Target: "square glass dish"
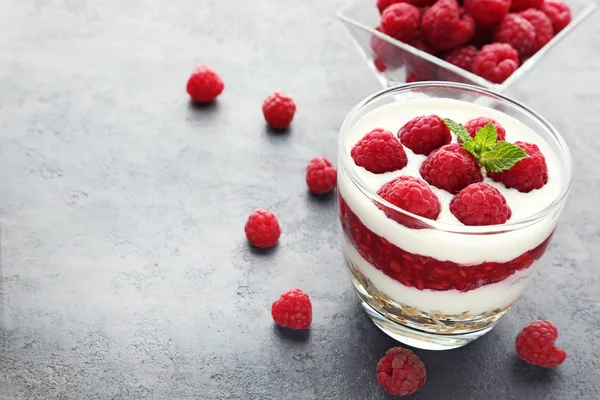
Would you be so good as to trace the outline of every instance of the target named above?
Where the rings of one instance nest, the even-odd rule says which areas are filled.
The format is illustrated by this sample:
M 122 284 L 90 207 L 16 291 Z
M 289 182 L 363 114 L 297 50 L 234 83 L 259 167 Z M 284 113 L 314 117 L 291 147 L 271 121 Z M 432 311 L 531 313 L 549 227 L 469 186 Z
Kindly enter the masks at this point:
M 348 6 L 338 11 L 339 18 L 343 21 L 356 45 L 384 87 L 388 87 L 407 82 L 412 82 L 421 80 L 444 81 L 472 84 L 499 92 L 503 91 L 532 69 L 535 65 L 546 53 L 574 30 L 589 16 L 596 10 L 597 4 L 591 0 L 567 0 L 572 12 L 572 21 L 548 43 L 535 54 L 524 62 L 516 71 L 501 84 L 494 83 L 407 44 L 394 39 L 375 29 L 379 24 L 381 17 L 377 8 L 375 0 L 358 0 Z

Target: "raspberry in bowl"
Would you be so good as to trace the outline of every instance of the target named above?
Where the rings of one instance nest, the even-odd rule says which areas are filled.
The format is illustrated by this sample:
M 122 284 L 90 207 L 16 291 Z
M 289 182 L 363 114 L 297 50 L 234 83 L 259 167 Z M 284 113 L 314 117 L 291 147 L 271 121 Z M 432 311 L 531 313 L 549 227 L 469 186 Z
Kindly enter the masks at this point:
M 556 227 L 570 189 L 572 179 L 571 156 L 564 141 L 552 126 L 537 114 L 514 101 L 484 89 L 457 83 L 427 82 L 400 86 L 377 93 L 358 104 L 347 117 L 341 129 L 338 160 L 338 205 L 342 236 L 342 249 L 352 282 L 364 308 L 377 326 L 393 338 L 414 347 L 439 350 L 460 347 L 487 333 L 518 299 L 534 271 L 535 262 L 544 254 Z

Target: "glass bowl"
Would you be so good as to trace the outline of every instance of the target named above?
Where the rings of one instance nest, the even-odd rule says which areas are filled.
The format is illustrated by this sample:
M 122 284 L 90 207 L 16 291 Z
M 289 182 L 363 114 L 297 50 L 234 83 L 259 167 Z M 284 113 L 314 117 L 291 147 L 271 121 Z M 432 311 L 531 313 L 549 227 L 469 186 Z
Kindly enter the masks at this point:
M 532 69 L 538 61 L 542 59 L 547 52 L 555 46 L 581 24 L 597 7 L 596 3 L 584 0 L 576 0 L 568 1 L 572 11 L 572 20 L 570 24 L 555 36 L 552 40 L 520 66 L 510 77 L 500 84 L 493 83 L 474 74 L 453 65 L 414 47 L 394 39 L 374 29 L 379 25 L 380 17 L 375 0 L 360 0 L 338 11 L 339 18 L 343 21 L 356 45 L 384 87 L 388 87 L 407 82 L 416 81 L 446 81 L 470 84 L 490 89 L 496 92 L 502 92 Z M 379 56 L 374 56 L 375 51 Z

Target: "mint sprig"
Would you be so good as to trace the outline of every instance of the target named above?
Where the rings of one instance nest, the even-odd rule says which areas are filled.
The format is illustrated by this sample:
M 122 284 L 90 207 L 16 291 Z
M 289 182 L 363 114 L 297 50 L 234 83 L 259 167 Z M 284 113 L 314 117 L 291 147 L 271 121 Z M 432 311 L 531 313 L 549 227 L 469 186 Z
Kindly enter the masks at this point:
M 520 160 L 528 157 L 527 153 L 519 147 L 511 143 L 497 140 L 497 131 L 493 124 L 489 123 L 485 126 L 476 132 L 475 138 L 472 138 L 464 126 L 446 118 L 442 120 L 450 130 L 457 135 L 461 144 L 464 149 L 474 156 L 480 165 L 490 172 L 501 172 L 510 169 Z

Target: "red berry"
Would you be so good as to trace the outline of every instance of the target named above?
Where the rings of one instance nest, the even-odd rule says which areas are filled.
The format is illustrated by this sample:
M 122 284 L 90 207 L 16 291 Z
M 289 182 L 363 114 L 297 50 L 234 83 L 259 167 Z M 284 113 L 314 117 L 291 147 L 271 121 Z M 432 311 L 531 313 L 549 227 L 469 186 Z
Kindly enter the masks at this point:
M 511 0 L 464 0 L 464 7 L 467 12 L 472 15 L 476 22 L 478 27 L 483 28 L 490 27 L 501 21 L 503 17 L 507 14 L 511 5 Z
M 379 72 L 383 72 L 389 68 L 397 68 L 403 65 L 403 56 L 404 50 L 375 35 L 371 35 L 370 45 L 373 52 L 375 65 Z M 380 32 L 384 33 L 383 29 L 379 26 L 374 29 Z
M 471 137 L 475 137 L 477 132 L 482 128 L 487 125 L 491 122 L 496 129 L 498 141 L 504 141 L 506 137 L 506 133 L 505 130 L 501 124 L 494 120 L 486 117 L 480 117 L 469 120 L 463 125 L 469 133 Z
M 480 166 L 472 155 L 462 148 L 460 144 L 449 144 L 438 149 L 431 153 L 422 164 L 420 170 L 420 174 L 429 184 L 452 193 L 457 193 L 472 183 L 481 182 L 483 179 Z
M 488 171 L 488 176 L 495 181 L 503 183 L 507 188 L 514 188 L 521 192 L 527 193 L 544 186 L 548 180 L 548 173 L 547 166 L 544 155 L 542 154 L 537 145 L 523 142 L 515 142 L 515 145 L 521 148 L 527 153 L 528 157 L 519 161 L 510 169 L 505 171 L 493 173 Z
M 544 0 L 512 0 L 512 3 L 510 9 L 511 12 L 517 12 L 532 8 L 537 9 L 541 8 L 542 5 Z
M 398 132 L 398 136 L 402 144 L 417 154 L 427 155 L 436 149 L 451 142 L 452 137 L 449 129 L 438 115 L 427 115 L 414 118 L 405 124 Z
M 324 194 L 331 191 L 336 187 L 337 171 L 330 161 L 325 157 L 314 157 L 309 163 L 306 170 L 306 182 L 311 192 L 315 194 Z
M 276 244 L 281 234 L 281 230 L 277 218 L 271 211 L 264 209 L 258 209 L 250 214 L 244 228 L 247 239 L 255 246 L 261 248 L 267 248 Z
M 472 45 L 469 45 L 452 50 L 444 55 L 443 59 L 448 62 L 458 67 L 471 72 L 473 62 L 475 58 L 478 53 L 478 49 Z
M 473 17 L 461 10 L 456 0 L 440 0 L 424 13 L 421 23 L 421 29 L 426 40 L 432 47 L 438 50 L 449 50 L 466 44 L 471 38 L 475 30 L 475 22 Z
M 407 157 L 403 147 L 397 138 L 390 132 L 384 129 L 378 128 L 366 134 L 351 150 L 351 156 L 357 165 L 363 167 L 370 172 L 378 174 L 386 172 L 399 170 L 403 168 L 407 165 Z
M 535 29 L 530 22 L 518 14 L 507 14 L 493 31 L 493 40 L 497 42 L 510 44 L 518 52 L 520 56 L 527 56 L 533 47 L 535 38 Z
M 194 68 L 190 77 L 188 80 L 186 88 L 187 92 L 194 101 L 204 103 L 210 102 L 216 99 L 222 92 L 224 88 L 224 84 L 219 75 L 207 65 L 199 65 Z
M 425 384 L 427 376 L 425 368 L 422 362 L 411 350 L 403 348 L 397 347 L 388 350 L 383 358 L 377 363 L 377 381 L 388 393 L 394 396 L 401 396 L 411 394 L 415 392 Z
M 524 361 L 530 364 L 546 368 L 554 368 L 561 364 L 565 361 L 567 354 L 565 350 L 555 345 L 555 342 L 558 336 L 558 329 L 552 322 L 543 320 L 541 321 L 535 321 L 526 326 L 518 335 L 516 339 L 516 350 L 520 358 Z
M 417 7 L 422 7 L 429 6 L 435 3 L 436 0 L 377 0 L 377 6 L 380 13 L 383 13 L 385 9 L 394 4 L 401 3 L 407 3 L 413 5 Z
M 296 330 L 305 329 L 310 327 L 312 320 L 312 305 L 309 296 L 301 290 L 296 288 L 283 293 L 279 299 L 272 304 L 271 312 L 274 322 L 281 326 Z
M 544 1 L 541 7 L 542 11 L 548 16 L 551 21 L 553 26 L 554 34 L 557 34 L 569 24 L 571 20 L 571 11 L 570 6 L 566 3 L 560 0 L 544 0 Z
M 263 113 L 266 121 L 273 129 L 284 129 L 288 128 L 292 121 L 296 110 L 296 106 L 294 100 L 289 95 L 284 92 L 274 92 L 265 99 L 262 106 Z
M 491 225 L 503 224 L 512 216 L 511 208 L 507 205 L 506 200 L 499 190 L 488 184 L 480 182 L 469 185 L 455 196 L 450 203 L 450 210 L 455 217 L 461 222 L 466 225 L 472 226 Z
M 494 83 L 502 83 L 511 75 L 516 71 L 519 65 L 519 54 L 511 45 L 504 43 L 495 43 L 484 46 L 475 58 L 472 68 L 472 72 Z
M 409 176 L 401 176 L 381 186 L 377 193 L 380 197 L 399 208 L 428 219 L 436 220 L 441 212 L 441 205 L 439 199 L 431 189 L 427 183 L 420 179 Z M 415 228 L 421 226 L 417 221 L 397 211 L 385 206 L 380 206 L 388 217 L 406 226 Z
M 419 32 L 420 18 L 420 12 L 415 6 L 405 3 L 396 3 L 386 8 L 382 15 L 381 25 L 385 33 L 394 38 L 403 42 L 407 42 L 416 38 Z
M 535 32 L 535 37 L 532 48 L 527 56 L 530 56 L 534 54 L 551 40 L 554 36 L 552 23 L 548 17 L 542 11 L 534 9 L 529 9 L 520 13 L 521 16 L 527 20 L 533 25 Z

